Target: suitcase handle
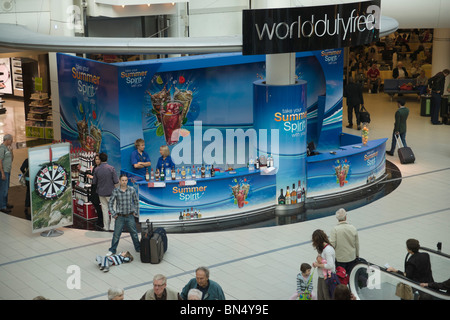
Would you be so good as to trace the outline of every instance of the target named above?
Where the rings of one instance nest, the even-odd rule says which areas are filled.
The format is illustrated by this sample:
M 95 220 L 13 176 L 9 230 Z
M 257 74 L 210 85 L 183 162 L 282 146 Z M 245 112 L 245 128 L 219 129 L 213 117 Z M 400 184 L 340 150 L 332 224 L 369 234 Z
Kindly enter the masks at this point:
M 400 135 L 399 134 L 395 134 L 396 139 L 398 146 L 398 148 L 402 148 L 404 147 L 402 142 L 400 138 Z
M 146 220 L 147 230 L 147 234 L 149 234 L 151 236 L 153 233 L 153 223 L 149 221 L 149 219 Z

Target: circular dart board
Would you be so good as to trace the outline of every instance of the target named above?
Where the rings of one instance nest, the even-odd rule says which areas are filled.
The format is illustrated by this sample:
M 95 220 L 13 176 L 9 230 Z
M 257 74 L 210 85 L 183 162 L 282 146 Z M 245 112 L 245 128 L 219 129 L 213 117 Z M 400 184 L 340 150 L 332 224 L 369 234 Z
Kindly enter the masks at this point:
M 37 172 L 35 180 L 35 189 L 39 196 L 45 199 L 55 199 L 59 197 L 63 194 L 67 187 L 68 179 L 66 171 L 61 165 L 55 163 L 51 163 L 44 166 Z

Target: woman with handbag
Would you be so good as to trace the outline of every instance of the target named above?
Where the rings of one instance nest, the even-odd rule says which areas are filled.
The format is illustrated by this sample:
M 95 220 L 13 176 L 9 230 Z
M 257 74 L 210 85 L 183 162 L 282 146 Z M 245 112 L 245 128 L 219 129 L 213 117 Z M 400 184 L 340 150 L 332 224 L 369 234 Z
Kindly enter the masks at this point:
M 318 229 L 313 232 L 312 239 L 312 245 L 317 251 L 319 255 L 322 259 L 328 261 L 325 263 L 321 263 L 318 261 L 313 262 L 313 267 L 318 267 L 317 300 L 331 300 L 332 296 L 329 289 L 334 289 L 329 287 L 325 281 L 323 269 L 330 270 L 330 273 L 335 275 L 335 251 L 329 240 L 327 236 L 323 230 Z

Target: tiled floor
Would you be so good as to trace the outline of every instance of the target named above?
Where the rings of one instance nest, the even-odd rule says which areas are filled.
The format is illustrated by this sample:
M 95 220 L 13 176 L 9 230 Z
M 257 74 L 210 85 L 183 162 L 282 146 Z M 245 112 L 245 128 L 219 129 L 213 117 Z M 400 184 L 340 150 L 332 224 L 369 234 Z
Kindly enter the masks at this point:
M 169 248 L 160 264 L 156 265 L 140 263 L 138 255 L 133 263 L 111 268 L 110 273 L 102 273 L 94 262 L 95 255 L 107 252 L 113 234 L 100 232 L 63 228 L 64 234 L 58 237 L 48 238 L 31 233 L 30 221 L 0 214 L 0 299 L 30 299 L 39 295 L 52 299 L 70 299 L 105 300 L 108 288 L 115 286 L 125 288 L 125 299 L 139 299 L 151 285 L 153 274 L 162 273 L 168 277 L 168 286 L 179 291 L 194 275 L 194 270 L 200 265 L 209 266 L 212 278 L 223 287 L 227 300 L 284 300 L 289 298 L 296 288 L 296 276 L 302 262 L 312 262 L 316 255 L 311 245 L 311 235 L 315 229 L 323 229 L 328 233 L 336 223 L 334 216 L 288 225 L 256 229 L 188 234 L 169 234 Z M 448 189 L 450 178 L 450 126 L 432 126 L 428 118 L 419 116 L 419 103 L 414 95 L 406 95 L 407 105 L 410 109 L 407 138 L 408 145 L 414 150 L 417 159 L 414 165 L 401 165 L 397 157 L 386 157 L 400 168 L 403 178 L 401 185 L 389 195 L 368 205 L 348 212 L 349 221 L 358 228 L 361 245 L 361 256 L 371 262 L 382 266 L 386 264 L 402 269 L 406 252 L 405 241 L 409 238 L 417 238 L 424 247 L 435 248 L 437 242 L 443 242 L 443 252 L 450 253 L 450 205 Z M 388 137 L 389 147 L 397 105 L 386 95 L 381 93 L 376 95 L 365 94 L 366 107 L 371 114 L 370 139 Z M 15 150 L 14 170 L 18 171 L 18 167 L 26 155 L 26 149 Z M 118 250 L 134 250 L 129 235 L 123 235 Z M 81 288 L 70 288 L 77 283 L 73 281 L 73 265 L 81 271 Z M 5 119 L 12 116 L 11 106 L 6 116 L 0 116 L 5 134 L 7 127 Z M 21 134 L 22 124 L 19 119 L 14 125 L 17 137 Z M 347 129 L 345 119 L 343 131 L 359 134 L 359 131 Z M 347 110 L 344 106 L 344 120 Z

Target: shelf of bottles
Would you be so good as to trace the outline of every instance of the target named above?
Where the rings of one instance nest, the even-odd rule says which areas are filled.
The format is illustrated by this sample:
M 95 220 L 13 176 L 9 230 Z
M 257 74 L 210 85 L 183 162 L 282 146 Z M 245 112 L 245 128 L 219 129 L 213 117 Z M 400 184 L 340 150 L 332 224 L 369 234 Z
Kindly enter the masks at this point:
M 94 164 L 95 156 L 95 152 L 88 152 L 83 150 L 79 148 L 72 148 L 70 153 L 71 157 L 71 173 L 73 188 L 73 196 L 75 200 L 80 200 L 84 203 L 90 202 L 91 191 L 92 183 L 92 168 Z
M 148 187 L 165 187 L 165 181 L 180 181 L 180 185 L 195 185 L 195 181 L 198 179 L 214 178 L 217 171 L 222 172 L 219 168 L 215 168 L 214 165 L 207 165 L 203 164 L 200 166 L 186 166 L 184 165 L 165 169 L 160 171 L 159 169 L 153 170 L 153 168 L 150 169 L 146 169 L 145 179 L 148 183 Z M 263 156 L 257 157 L 254 161 L 251 157 L 247 164 L 247 169 L 250 171 L 259 170 L 264 167 L 266 169 L 274 167 L 274 161 L 272 156 L 268 154 L 268 157 Z M 231 174 L 236 173 L 231 166 L 226 166 L 225 171 Z

